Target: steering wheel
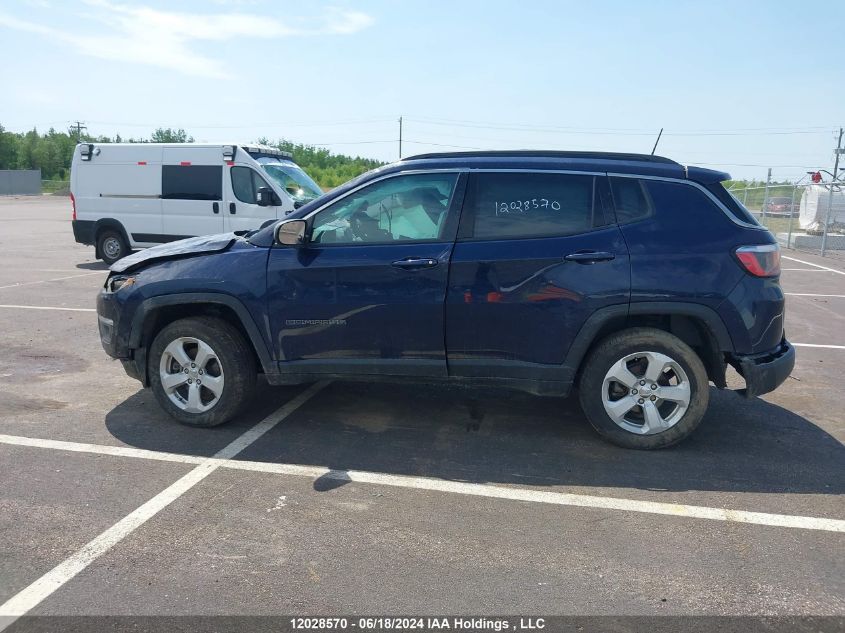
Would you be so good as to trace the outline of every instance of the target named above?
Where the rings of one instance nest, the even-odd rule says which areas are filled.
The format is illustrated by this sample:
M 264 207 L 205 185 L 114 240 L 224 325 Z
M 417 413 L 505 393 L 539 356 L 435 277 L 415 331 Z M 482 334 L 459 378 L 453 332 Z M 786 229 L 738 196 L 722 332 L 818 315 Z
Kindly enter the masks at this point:
M 358 204 L 349 217 L 350 230 L 354 237 L 365 242 L 368 238 L 370 233 L 368 224 L 372 224 L 373 220 L 366 214 L 365 210 L 368 206 L 365 200 Z

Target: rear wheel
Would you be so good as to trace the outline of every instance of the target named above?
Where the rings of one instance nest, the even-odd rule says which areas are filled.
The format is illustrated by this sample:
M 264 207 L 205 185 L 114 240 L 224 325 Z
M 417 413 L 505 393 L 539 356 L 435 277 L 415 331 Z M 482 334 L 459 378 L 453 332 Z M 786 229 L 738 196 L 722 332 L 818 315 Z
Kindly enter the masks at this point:
M 610 336 L 595 348 L 586 362 L 579 385 L 581 405 L 592 426 L 604 437 L 615 444 L 628 448 L 649 449 L 665 447 L 684 439 L 697 427 L 706 411 L 709 399 L 709 385 L 706 370 L 698 355 L 680 339 L 664 331 L 650 328 L 633 328 Z
M 121 234 L 112 230 L 104 230 L 99 233 L 97 243 L 97 249 L 100 256 L 104 262 L 110 265 L 129 254 L 129 248 Z
M 252 350 L 239 331 L 223 319 L 209 317 L 181 319 L 168 325 L 156 336 L 150 349 L 148 369 L 151 387 L 160 405 L 179 422 L 192 426 L 209 427 L 225 423 L 237 414 L 248 401 L 255 385 L 257 371 Z

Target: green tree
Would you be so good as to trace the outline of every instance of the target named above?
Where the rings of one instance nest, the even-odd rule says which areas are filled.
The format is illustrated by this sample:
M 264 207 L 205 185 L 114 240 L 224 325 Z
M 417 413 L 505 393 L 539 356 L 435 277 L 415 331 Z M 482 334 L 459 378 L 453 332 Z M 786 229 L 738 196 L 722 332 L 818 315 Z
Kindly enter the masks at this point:
M 158 143 L 189 143 L 194 142 L 194 138 L 188 135 L 185 130 L 181 128 L 177 129 L 165 128 L 157 128 L 151 136 L 151 142 Z
M 17 146 L 18 144 L 16 135 L 12 133 L 6 132 L 2 125 L 0 125 L 0 169 L 14 169 L 17 165 Z
M 65 180 L 69 178 L 70 167 L 76 143 L 75 130 L 59 131 L 52 129 L 43 134 L 34 129 L 24 133 L 9 132 L 0 124 L 0 169 L 41 169 L 43 178 L 49 180 Z M 273 143 L 266 138 L 261 138 L 259 142 L 292 153 L 294 159 L 324 189 L 334 188 L 355 177 L 382 164 L 376 160 L 332 153 L 324 148 L 282 140 Z M 151 142 L 192 142 L 193 138 L 182 129 L 160 128 L 153 133 L 151 140 L 130 138 L 125 140 L 118 134 L 113 138 L 102 135 L 96 136 L 89 134 L 83 135 L 83 142 L 96 143 L 125 142 L 132 143 Z

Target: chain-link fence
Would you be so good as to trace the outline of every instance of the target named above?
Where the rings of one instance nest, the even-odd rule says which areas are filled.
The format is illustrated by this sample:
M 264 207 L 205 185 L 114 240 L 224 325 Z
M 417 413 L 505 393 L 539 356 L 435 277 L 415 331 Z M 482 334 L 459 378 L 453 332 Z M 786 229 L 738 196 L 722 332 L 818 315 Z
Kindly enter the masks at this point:
M 782 248 L 789 248 L 845 260 L 845 184 L 832 183 L 756 186 L 747 187 L 737 182 L 730 192 L 752 212 L 761 224 L 767 227 L 778 240 Z

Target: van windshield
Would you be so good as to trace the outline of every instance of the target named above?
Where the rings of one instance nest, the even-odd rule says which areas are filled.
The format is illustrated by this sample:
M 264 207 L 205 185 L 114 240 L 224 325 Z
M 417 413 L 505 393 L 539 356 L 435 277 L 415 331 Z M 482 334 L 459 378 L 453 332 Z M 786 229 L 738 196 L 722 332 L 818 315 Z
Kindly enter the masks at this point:
M 302 169 L 293 163 L 285 162 L 265 162 L 260 160 L 262 167 L 268 175 L 272 179 L 296 202 L 304 203 L 309 202 L 322 195 L 322 190 Z

